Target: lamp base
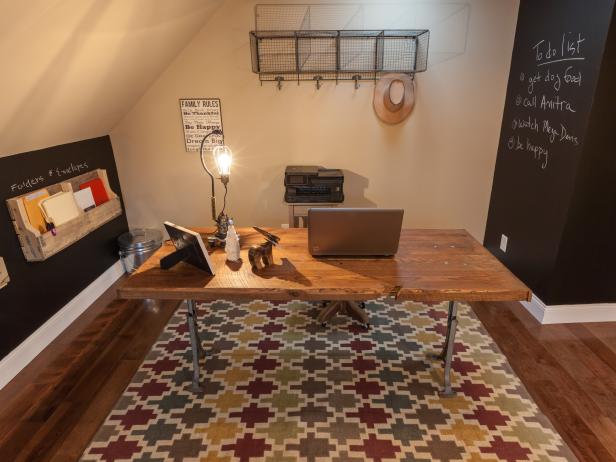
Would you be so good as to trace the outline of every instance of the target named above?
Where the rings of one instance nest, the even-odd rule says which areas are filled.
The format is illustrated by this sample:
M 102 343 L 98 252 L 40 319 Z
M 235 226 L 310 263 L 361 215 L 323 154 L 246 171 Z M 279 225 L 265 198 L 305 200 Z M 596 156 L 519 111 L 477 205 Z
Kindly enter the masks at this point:
M 221 213 L 216 220 L 217 225 L 216 230 L 213 234 L 207 235 L 207 239 L 209 247 L 217 247 L 224 248 L 226 242 L 227 232 L 229 225 L 229 217 L 225 214 Z
M 226 242 L 224 238 L 220 238 L 215 234 L 209 234 L 211 235 L 207 235 L 207 239 L 208 245 L 211 248 L 224 248 Z

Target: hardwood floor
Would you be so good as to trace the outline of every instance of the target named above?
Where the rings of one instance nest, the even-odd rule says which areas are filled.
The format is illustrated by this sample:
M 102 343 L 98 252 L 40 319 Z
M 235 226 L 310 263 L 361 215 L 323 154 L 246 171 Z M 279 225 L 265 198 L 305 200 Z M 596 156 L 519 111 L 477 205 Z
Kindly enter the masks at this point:
M 167 302 L 158 303 L 116 300 L 115 285 L 0 392 L 0 461 L 43 461 L 66 462 L 77 460 L 139 366 L 178 304 Z M 581 461 L 616 462 L 616 323 L 541 326 L 518 303 L 491 303 L 479 302 L 473 304 L 473 308 L 526 386 L 532 396 Z
M 518 303 L 472 303 L 474 310 L 509 361 L 511 365 L 541 409 L 549 418 L 580 461 L 616 462 L 616 323 L 600 323 L 541 325 Z
M 98 300 L 13 380 L 0 393 L 0 461 L 48 461 L 61 462 L 77 460 L 123 391 L 178 305 L 176 301 L 159 303 L 121 300 L 116 300 L 117 283 Z

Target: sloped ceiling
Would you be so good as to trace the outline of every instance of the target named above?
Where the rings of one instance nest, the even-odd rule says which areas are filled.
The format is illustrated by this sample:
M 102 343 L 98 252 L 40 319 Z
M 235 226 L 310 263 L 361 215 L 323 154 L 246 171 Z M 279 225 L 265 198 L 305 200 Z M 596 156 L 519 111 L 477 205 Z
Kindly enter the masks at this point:
M 0 157 L 12 154 L 107 134 L 206 22 L 223 0 L 0 0 Z

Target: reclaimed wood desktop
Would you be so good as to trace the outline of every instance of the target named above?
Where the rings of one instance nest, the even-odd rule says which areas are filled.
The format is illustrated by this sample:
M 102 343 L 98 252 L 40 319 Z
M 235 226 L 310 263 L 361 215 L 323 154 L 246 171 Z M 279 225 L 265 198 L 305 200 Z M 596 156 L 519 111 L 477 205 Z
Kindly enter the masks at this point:
M 509 301 L 530 300 L 531 291 L 481 245 L 464 230 L 402 229 L 399 250 L 393 258 L 314 258 L 308 252 L 307 229 L 266 229 L 281 237 L 281 245 L 274 248 L 275 265 L 256 272 L 251 269 L 247 255 L 250 246 L 264 242 L 263 236 L 250 228 L 240 230 L 242 262 L 228 263 L 223 249 L 211 250 L 211 258 L 217 274 L 212 276 L 184 262 L 169 270 L 162 270 L 159 265 L 162 258 L 175 250 L 171 243 L 166 243 L 123 283 L 119 290 L 119 297 L 133 299 L 187 300 L 187 316 L 193 354 L 193 389 L 200 390 L 199 356 L 203 355 L 197 324 L 195 301 L 211 301 L 219 299 L 259 299 L 275 301 L 306 300 L 369 300 L 387 296 L 401 301 L 448 302 L 448 327 L 443 348 L 438 357 L 444 361 L 444 379 L 443 394 L 452 395 L 450 374 L 457 320 L 457 302 L 480 301 Z M 212 229 L 196 229 L 204 235 Z

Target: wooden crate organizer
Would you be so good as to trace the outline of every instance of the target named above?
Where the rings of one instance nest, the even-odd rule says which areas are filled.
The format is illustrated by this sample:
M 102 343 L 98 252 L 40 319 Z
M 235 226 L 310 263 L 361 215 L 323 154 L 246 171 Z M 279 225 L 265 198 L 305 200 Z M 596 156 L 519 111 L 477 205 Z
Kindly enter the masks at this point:
M 6 266 L 2 257 L 0 257 L 0 290 L 8 284 L 10 280 Z
M 120 198 L 111 190 L 106 171 L 102 169 L 97 169 L 45 188 L 52 194 L 64 191 L 71 192 L 79 190 L 79 185 L 99 177 L 102 181 L 109 197 L 109 201 L 81 214 L 76 218 L 56 228 L 56 236 L 50 230 L 42 234 L 30 224 L 23 203 L 22 198 L 35 192 L 33 191 L 7 200 L 7 205 L 26 260 L 32 262 L 45 260 L 66 248 L 101 226 L 122 214 L 122 208 Z

